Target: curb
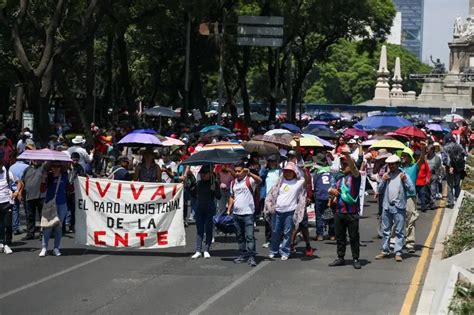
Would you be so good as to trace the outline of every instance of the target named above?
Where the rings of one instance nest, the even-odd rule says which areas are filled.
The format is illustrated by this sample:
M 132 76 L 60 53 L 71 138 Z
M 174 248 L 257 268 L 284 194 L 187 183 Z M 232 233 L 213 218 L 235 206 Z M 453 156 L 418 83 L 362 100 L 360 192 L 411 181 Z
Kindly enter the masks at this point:
M 452 234 L 460 208 L 465 197 L 472 195 L 462 190 L 453 209 L 445 209 L 434 247 L 431 259 L 423 285 L 416 313 L 421 315 L 430 314 L 447 314 L 449 305 L 454 291 L 454 287 L 460 273 L 466 274 L 470 273 L 463 268 L 468 269 L 474 267 L 474 249 L 459 254 L 445 259 L 442 258 L 444 247 L 444 242 L 447 236 Z

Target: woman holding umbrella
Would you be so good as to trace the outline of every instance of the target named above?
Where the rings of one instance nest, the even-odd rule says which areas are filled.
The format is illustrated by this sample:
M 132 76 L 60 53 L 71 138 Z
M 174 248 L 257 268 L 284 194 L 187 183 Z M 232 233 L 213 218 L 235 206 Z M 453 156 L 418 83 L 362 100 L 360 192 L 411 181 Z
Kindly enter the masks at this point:
M 44 258 L 47 254 L 48 243 L 52 233 L 54 232 L 54 241 L 53 256 L 61 256 L 60 245 L 62 234 L 62 230 L 61 226 L 64 222 L 68 210 L 67 205 L 66 191 L 70 188 L 67 172 L 63 164 L 54 160 L 47 168 L 47 172 L 43 173 L 43 179 L 41 185 L 41 192 L 46 192 L 45 204 L 54 199 L 56 203 L 57 215 L 59 219 L 60 223 L 53 227 L 43 228 L 42 249 L 39 256 Z
M 162 182 L 162 173 L 159 165 L 155 162 L 154 157 L 154 152 L 150 149 L 146 149 L 143 153 L 143 158 L 141 163 L 136 166 L 133 177 L 133 181 L 150 182 Z

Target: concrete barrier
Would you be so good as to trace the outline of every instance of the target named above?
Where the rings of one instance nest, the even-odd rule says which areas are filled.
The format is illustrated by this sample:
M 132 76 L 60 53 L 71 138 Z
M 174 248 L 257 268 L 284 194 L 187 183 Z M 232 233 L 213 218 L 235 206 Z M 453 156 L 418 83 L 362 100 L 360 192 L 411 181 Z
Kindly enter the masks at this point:
M 462 191 L 453 209 L 445 209 L 435 244 L 429 267 L 426 275 L 416 313 L 421 315 L 432 314 L 448 314 L 448 307 L 452 298 L 455 285 L 460 273 L 472 275 L 469 270 L 474 267 L 474 249 L 469 250 L 443 260 L 444 242 L 447 237 L 453 233 L 454 227 L 464 198 L 472 195 L 464 191 Z

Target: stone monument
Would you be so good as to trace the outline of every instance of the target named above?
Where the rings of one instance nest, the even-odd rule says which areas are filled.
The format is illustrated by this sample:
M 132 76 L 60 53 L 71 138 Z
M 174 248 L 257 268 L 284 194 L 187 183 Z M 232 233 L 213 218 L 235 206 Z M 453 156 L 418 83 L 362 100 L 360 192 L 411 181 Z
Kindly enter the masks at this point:
M 383 45 L 381 51 L 379 66 L 377 73 L 377 82 L 376 86 L 374 99 L 388 100 L 390 96 L 390 86 L 388 82 L 390 73 L 387 68 L 387 56 L 386 47 L 387 46 Z

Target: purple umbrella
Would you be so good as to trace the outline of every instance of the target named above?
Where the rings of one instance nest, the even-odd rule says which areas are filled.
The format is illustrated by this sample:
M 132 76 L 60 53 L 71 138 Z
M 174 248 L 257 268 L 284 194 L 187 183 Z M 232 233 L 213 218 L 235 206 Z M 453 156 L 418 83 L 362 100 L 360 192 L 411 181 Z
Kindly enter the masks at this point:
M 155 136 L 151 134 L 145 133 L 141 133 L 133 132 L 128 134 L 119 141 L 118 144 L 129 146 L 141 147 L 142 146 L 161 146 L 162 144 L 160 140 Z
M 427 128 L 432 131 L 439 132 L 443 132 L 443 129 L 441 125 L 437 124 L 427 124 L 426 127 Z
M 328 125 L 328 123 L 324 121 L 319 121 L 318 120 L 314 121 L 309 122 L 308 126 L 309 125 Z
M 40 150 L 27 150 L 17 157 L 17 159 L 22 160 L 27 160 L 48 161 L 71 162 L 73 162 L 72 161 L 68 154 L 64 153 L 65 152 L 56 151 L 48 149 L 42 149 Z

